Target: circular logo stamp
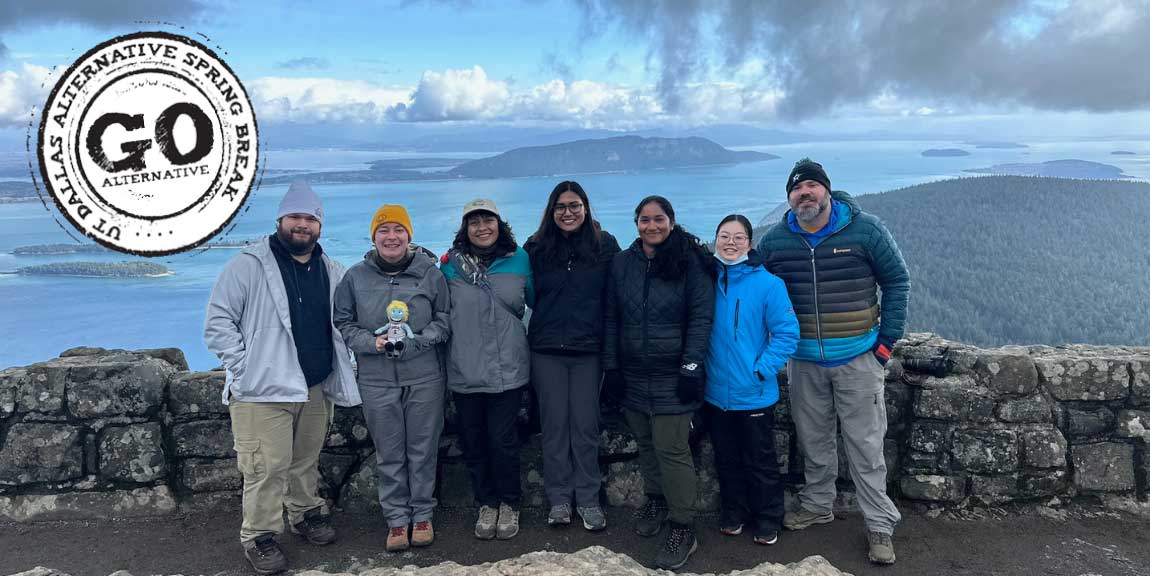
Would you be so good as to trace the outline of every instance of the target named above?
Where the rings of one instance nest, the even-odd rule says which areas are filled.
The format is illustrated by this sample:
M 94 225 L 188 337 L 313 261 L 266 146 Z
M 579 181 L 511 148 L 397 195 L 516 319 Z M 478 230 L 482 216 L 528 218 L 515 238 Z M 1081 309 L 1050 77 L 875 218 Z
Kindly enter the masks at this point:
M 108 248 L 145 257 L 171 254 L 194 248 L 220 232 L 241 209 L 254 183 L 259 159 L 257 123 L 247 93 L 231 69 L 208 47 L 188 37 L 164 32 L 143 32 L 116 37 L 86 52 L 58 79 L 42 111 L 37 149 L 42 180 L 62 214 L 81 232 Z

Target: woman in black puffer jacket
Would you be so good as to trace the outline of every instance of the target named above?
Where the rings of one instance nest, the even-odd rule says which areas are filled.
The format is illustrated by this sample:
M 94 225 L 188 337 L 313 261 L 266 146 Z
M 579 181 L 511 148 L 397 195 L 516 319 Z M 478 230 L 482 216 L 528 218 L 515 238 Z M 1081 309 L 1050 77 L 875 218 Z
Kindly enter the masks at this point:
M 709 253 L 698 238 L 676 225 L 672 204 L 661 196 L 648 196 L 634 210 L 639 239 L 613 259 L 606 295 L 603 364 L 610 386 L 622 384 L 624 413 L 638 441 L 647 502 L 637 517 L 636 532 L 643 536 L 656 536 L 665 518 L 672 526 L 655 562 L 660 568 L 671 570 L 681 567 L 696 547 L 693 525 L 695 489 L 695 471 L 688 441 L 693 413 L 701 406 L 705 370 L 702 364 L 707 355 L 714 307 L 714 285 Z

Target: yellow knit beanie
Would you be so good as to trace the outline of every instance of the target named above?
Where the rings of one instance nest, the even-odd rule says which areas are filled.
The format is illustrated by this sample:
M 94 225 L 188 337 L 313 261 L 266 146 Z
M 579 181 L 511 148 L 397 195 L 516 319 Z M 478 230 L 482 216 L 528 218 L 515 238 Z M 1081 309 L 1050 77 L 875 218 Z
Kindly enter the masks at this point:
M 403 226 L 409 235 L 409 240 L 413 235 L 413 230 L 410 219 L 406 210 L 402 205 L 389 205 L 385 204 L 378 209 L 372 219 L 369 233 L 369 237 L 374 243 L 374 234 L 377 228 L 381 225 L 388 222 L 397 223 Z

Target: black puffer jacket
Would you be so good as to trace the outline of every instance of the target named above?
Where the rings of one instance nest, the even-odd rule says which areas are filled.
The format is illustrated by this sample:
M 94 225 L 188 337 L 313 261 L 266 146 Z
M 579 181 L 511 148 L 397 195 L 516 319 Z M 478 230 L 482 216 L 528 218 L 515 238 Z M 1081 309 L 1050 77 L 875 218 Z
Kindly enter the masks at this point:
M 569 255 L 566 259 L 557 260 L 545 257 L 532 238 L 524 246 L 531 259 L 535 297 L 535 303 L 529 325 L 528 339 L 532 350 L 545 353 L 600 353 L 603 340 L 603 301 L 607 277 L 612 259 L 620 250 L 617 240 L 609 233 L 601 231 L 599 249 L 594 261 L 586 262 L 570 255 L 574 250 L 560 251 Z
M 663 279 L 651 270 L 651 262 L 643 252 L 640 241 L 636 240 L 628 249 L 616 255 L 613 261 L 606 295 L 603 370 L 620 370 L 626 382 L 625 407 L 650 414 L 676 414 L 697 410 L 701 402 L 682 403 L 676 392 L 680 376 L 701 378 L 705 373 L 703 363 L 707 355 L 714 308 L 714 283 L 699 257 L 690 257 L 684 276 L 676 280 Z

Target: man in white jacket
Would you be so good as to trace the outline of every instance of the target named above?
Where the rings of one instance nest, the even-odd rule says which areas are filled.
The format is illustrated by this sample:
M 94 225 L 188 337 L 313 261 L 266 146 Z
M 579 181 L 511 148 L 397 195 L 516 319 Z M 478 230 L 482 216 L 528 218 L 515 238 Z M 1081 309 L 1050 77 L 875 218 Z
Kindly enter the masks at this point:
M 223 401 L 229 405 L 237 462 L 243 477 L 243 520 L 240 536 L 245 556 L 258 574 L 271 574 L 285 570 L 288 565 L 275 537 L 283 531 L 283 510 L 287 510 L 292 530 L 317 546 L 333 542 L 336 535 L 316 487 L 319 475 L 317 463 L 335 404 L 353 407 L 360 402 L 348 351 L 331 320 L 333 293 L 344 272 L 344 267 L 327 257 L 318 243 L 324 214 L 321 201 L 305 182 L 294 182 L 280 203 L 275 233 L 232 258 L 217 280 L 207 307 L 204 336 L 207 347 L 221 359 L 227 372 Z

